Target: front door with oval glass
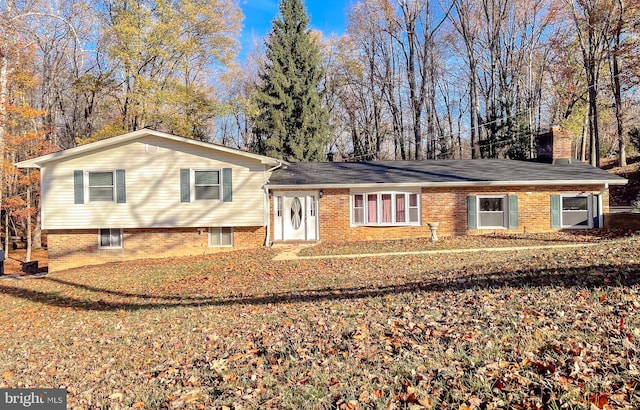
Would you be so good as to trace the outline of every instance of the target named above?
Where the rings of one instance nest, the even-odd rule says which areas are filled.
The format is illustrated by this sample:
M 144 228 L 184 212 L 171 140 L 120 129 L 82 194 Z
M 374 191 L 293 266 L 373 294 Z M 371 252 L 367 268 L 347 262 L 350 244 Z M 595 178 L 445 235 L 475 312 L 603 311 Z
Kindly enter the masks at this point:
M 314 241 L 318 239 L 317 192 L 305 192 L 279 192 L 274 194 L 274 239 L 285 241 Z

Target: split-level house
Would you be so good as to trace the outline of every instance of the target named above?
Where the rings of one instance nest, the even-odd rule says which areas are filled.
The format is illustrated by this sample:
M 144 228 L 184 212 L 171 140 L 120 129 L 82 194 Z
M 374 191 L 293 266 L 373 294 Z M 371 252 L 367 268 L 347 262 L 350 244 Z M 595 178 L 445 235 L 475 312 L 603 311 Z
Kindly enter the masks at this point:
M 278 242 L 299 241 L 324 242 L 427 237 L 431 235 L 429 222 L 438 222 L 438 235 L 472 234 L 498 231 L 539 232 L 567 229 L 602 228 L 608 208 L 608 186 L 626 184 L 626 179 L 571 159 L 571 140 L 556 129 L 542 136 L 537 161 L 491 160 L 454 160 L 294 163 L 146 129 L 133 132 L 21 162 L 15 165 L 22 168 L 39 168 L 41 172 L 41 224 L 47 233 L 50 271 L 99 263 L 147 258 L 205 254 L 227 250 L 253 248 Z

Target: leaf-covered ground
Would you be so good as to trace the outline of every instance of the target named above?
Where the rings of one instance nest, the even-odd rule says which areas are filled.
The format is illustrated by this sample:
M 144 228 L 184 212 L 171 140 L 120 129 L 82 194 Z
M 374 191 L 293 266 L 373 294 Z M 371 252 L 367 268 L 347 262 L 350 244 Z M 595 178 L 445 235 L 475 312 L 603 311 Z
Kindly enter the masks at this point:
M 445 409 L 640 408 L 640 237 L 621 237 L 588 247 L 471 254 L 420 255 L 347 259 L 273 261 L 276 250 L 263 249 L 195 258 L 131 262 L 70 270 L 37 279 L 0 282 L 0 345 L 0 387 L 67 387 L 69 408 L 368 408 L 441 408 Z
M 640 156 L 630 157 L 627 160 L 628 165 L 625 167 L 617 167 L 617 159 L 613 158 L 602 159 L 602 168 L 607 170 L 612 173 L 624 178 L 628 180 L 628 183 L 624 185 L 614 185 L 610 186 L 610 206 L 632 206 L 633 202 L 637 200 L 640 193 Z
M 26 259 L 26 250 L 22 249 L 11 250 L 5 260 L 4 266 L 6 275 L 25 275 L 22 271 L 22 266 Z M 34 249 L 31 254 L 31 261 L 38 261 L 39 270 L 42 272 L 46 271 L 46 268 L 48 264 L 48 255 L 46 250 L 42 249 Z
M 304 256 L 357 254 L 366 254 L 380 252 L 406 252 L 457 249 L 522 247 L 590 243 L 600 243 L 607 240 L 625 237 L 634 235 L 634 232 L 622 229 L 615 229 L 611 230 L 570 230 L 559 232 L 538 233 L 534 234 L 504 233 L 499 232 L 478 237 L 470 236 L 452 236 L 442 237 L 434 243 L 428 237 L 383 241 L 351 241 L 339 243 L 323 243 L 300 250 L 299 255 Z

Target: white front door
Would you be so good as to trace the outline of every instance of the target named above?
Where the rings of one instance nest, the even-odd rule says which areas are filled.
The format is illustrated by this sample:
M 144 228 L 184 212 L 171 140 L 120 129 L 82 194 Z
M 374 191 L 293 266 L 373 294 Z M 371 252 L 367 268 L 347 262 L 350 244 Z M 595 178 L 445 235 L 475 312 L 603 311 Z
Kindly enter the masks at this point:
M 281 192 L 275 194 L 274 209 L 274 240 L 309 241 L 314 241 L 318 239 L 317 232 L 318 217 L 317 216 L 317 192 Z

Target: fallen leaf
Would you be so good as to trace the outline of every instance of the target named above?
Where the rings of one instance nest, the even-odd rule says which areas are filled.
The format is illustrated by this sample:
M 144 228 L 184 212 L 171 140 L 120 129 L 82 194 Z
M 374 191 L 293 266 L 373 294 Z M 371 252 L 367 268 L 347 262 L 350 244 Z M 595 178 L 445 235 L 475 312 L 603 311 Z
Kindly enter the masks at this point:
M 123 393 L 119 392 L 115 392 L 117 393 L 113 393 L 108 396 L 110 400 L 121 400 L 123 397 Z
M 496 388 L 500 390 L 503 390 L 506 386 L 504 382 L 502 380 L 498 379 L 494 384 L 494 388 Z
M 608 402 L 609 401 L 607 396 L 603 394 L 595 393 L 590 396 L 590 403 L 594 405 L 599 409 L 604 409 Z

